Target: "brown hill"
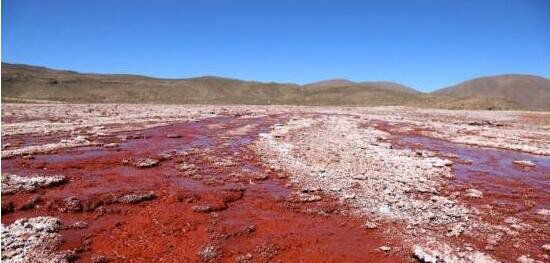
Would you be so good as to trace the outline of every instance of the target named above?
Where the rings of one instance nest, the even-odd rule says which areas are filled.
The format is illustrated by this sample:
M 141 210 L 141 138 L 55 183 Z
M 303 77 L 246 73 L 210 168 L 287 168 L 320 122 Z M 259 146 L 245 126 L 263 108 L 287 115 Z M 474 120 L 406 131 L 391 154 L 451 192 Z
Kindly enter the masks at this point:
M 459 97 L 444 95 L 425 95 L 422 101 L 414 106 L 425 108 L 439 108 L 457 110 L 528 110 L 530 109 L 517 103 L 503 98 L 475 96 Z
M 347 80 L 336 79 L 308 84 L 303 86 L 303 98 L 307 104 L 317 101 L 323 101 L 323 105 L 404 105 L 417 103 L 421 103 L 423 98 L 423 94 L 411 88 L 392 82 L 362 82 L 358 83 Z
M 355 85 L 356 83 L 352 81 L 344 79 L 328 79 L 330 80 L 325 80 L 307 84 L 303 85 L 304 88 L 317 87 L 341 87 Z
M 84 74 L 68 71 L 53 70 L 39 67 L 2 63 L 2 98 L 34 99 L 90 103 L 157 103 L 236 104 L 273 104 L 292 103 L 299 95 L 298 85 L 290 84 L 264 83 L 214 77 L 204 77 L 184 79 L 160 79 L 134 75 L 118 75 Z
M 269 104 L 342 105 L 401 105 L 412 99 L 410 92 L 403 92 L 395 88 L 398 84 L 366 84 L 347 82 L 352 85 L 339 90 L 334 90 L 342 85 L 329 81 L 327 85 L 300 86 L 295 84 L 267 83 L 216 77 L 202 77 L 182 79 L 162 79 L 133 75 L 93 74 L 84 74 L 70 71 L 54 70 L 46 68 L 25 65 L 2 63 L 2 100 L 49 100 L 71 102 L 94 103 L 174 103 L 183 104 L 187 103 L 204 104 Z
M 331 80 L 326 80 L 312 83 L 301 86 L 305 89 L 320 91 L 326 89 L 341 87 L 350 87 L 355 86 L 367 88 L 374 88 L 383 90 L 387 90 L 397 92 L 401 92 L 413 94 L 421 94 L 421 92 L 406 86 L 394 82 L 384 81 L 357 82 L 344 79 L 329 79 Z
M 359 85 L 364 86 L 372 86 L 377 87 L 381 89 L 391 90 L 391 91 L 408 93 L 413 94 L 419 94 L 423 93 L 414 89 L 404 85 L 393 82 L 385 81 L 376 81 L 378 82 L 371 81 L 373 82 L 360 82 Z
M 394 82 L 354 82 L 342 79 L 323 81 L 302 86 L 295 84 L 257 82 L 217 77 L 203 77 L 180 79 L 162 79 L 136 75 L 114 74 L 89 74 L 17 64 L 2 63 L 2 101 L 57 101 L 77 103 L 154 103 L 177 104 L 259 104 L 313 105 L 364 106 L 401 105 L 458 109 L 484 109 L 499 110 L 522 109 L 548 109 L 547 89 L 540 90 L 540 85 L 547 87 L 548 80 L 543 78 L 534 84 L 515 85 L 535 87 L 534 91 L 528 91 L 537 94 L 537 99 L 512 100 L 505 96 L 496 98 L 492 95 L 463 92 L 453 96 L 454 88 L 439 91 L 432 94 L 425 94 Z M 480 86 L 475 82 L 470 89 Z M 493 96 L 492 98 L 482 96 Z
M 454 86 L 439 90 L 431 93 L 437 95 L 445 95 L 462 98 L 467 97 L 499 98 L 518 105 L 525 109 L 540 110 L 550 110 L 550 80 L 542 77 L 527 75 L 503 75 L 478 78 L 466 81 Z

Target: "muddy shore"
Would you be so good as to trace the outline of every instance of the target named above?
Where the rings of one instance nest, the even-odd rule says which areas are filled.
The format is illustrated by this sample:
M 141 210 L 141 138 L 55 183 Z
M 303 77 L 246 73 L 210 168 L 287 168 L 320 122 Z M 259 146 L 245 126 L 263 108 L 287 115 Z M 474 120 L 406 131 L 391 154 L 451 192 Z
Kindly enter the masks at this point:
M 136 262 L 153 261 L 176 262 L 465 262 L 548 262 L 550 253 L 550 113 L 423 110 L 397 107 L 359 108 L 257 106 L 187 106 L 27 104 L 2 104 L 2 260 L 8 262 Z

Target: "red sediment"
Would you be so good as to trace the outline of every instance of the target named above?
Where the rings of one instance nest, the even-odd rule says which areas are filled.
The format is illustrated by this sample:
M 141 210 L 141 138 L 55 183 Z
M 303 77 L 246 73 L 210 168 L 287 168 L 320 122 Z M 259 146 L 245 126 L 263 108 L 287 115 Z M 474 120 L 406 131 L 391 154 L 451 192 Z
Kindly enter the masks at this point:
M 52 143 L 57 143 L 61 140 L 70 138 L 72 136 L 70 132 L 57 132 L 55 133 L 46 135 L 33 133 L 29 134 L 18 134 L 4 137 L 3 139 L 4 149 L 8 150 L 14 148 L 19 148 L 38 145 L 42 145 Z
M 86 139 L 100 144 L 103 143 L 108 143 L 120 141 L 120 138 L 116 138 L 112 136 L 104 136 L 102 130 L 119 129 L 123 129 L 124 124 L 107 124 L 100 126 L 103 128 L 96 131 L 92 130 L 92 127 L 80 127 L 70 131 L 63 130 L 46 133 L 42 132 L 36 133 L 32 133 L 14 134 L 2 137 L 4 150 L 7 150 L 31 146 L 35 146 L 54 143 L 58 143 L 63 140 L 68 140 L 73 138 L 78 135 L 82 136 Z M 136 124 L 132 124 L 132 127 L 136 128 L 157 123 L 159 121 L 149 121 Z
M 168 262 L 194 262 L 211 258 L 215 261 L 288 262 L 401 262 L 409 260 L 408 251 L 402 247 L 397 236 L 387 234 L 385 226 L 372 230 L 363 229 L 361 218 L 341 215 L 347 209 L 327 195 L 320 202 L 300 203 L 289 199 L 294 189 L 286 187 L 286 179 L 263 165 L 253 150 L 248 147 L 261 132 L 268 131 L 273 124 L 281 120 L 280 116 L 256 118 L 217 117 L 196 122 L 176 124 L 139 131 L 123 132 L 110 137 L 120 145 L 110 148 L 95 146 L 61 150 L 54 154 L 36 154 L 34 159 L 10 158 L 2 161 L 3 172 L 27 175 L 35 173 L 66 175 L 69 181 L 63 185 L 33 192 L 2 196 L 2 206 L 13 203 L 15 211 L 2 215 L 2 223 L 7 224 L 19 218 L 50 215 L 61 219 L 65 228 L 60 232 L 65 241 L 60 250 L 79 248 L 79 262 L 90 262 L 94 256 L 104 256 L 115 262 L 163 261 Z M 135 167 L 136 160 L 150 158 L 160 161 L 157 165 L 145 168 Z M 139 196 L 152 191 L 155 196 L 129 203 L 124 200 L 129 195 Z M 86 228 L 67 227 L 79 220 L 88 224 Z M 384 245 L 393 247 L 391 254 L 383 252 L 377 248 Z M 249 125 L 245 132 L 227 132 Z M 122 135 L 129 137 L 126 141 L 114 140 Z M 76 205 L 67 201 L 71 196 L 76 198 Z M 198 253 L 207 247 L 211 253 Z
M 487 251 L 498 258 L 505 261 L 515 261 L 517 256 L 509 252 L 521 250 L 524 254 L 540 254 L 541 246 L 549 242 L 550 232 L 547 219 L 535 213 L 540 209 L 550 207 L 550 157 L 519 152 L 519 151 L 464 145 L 422 135 L 421 128 L 395 125 L 382 121 L 375 121 L 371 123 L 377 128 L 393 134 L 390 140 L 394 147 L 416 150 L 428 150 L 434 152 L 438 156 L 452 160 L 454 163 L 451 168 L 455 178 L 447 180 L 443 190 L 443 195 L 459 194 L 458 199 L 463 203 L 483 211 L 482 219 L 486 222 L 496 225 L 508 225 L 503 221 L 510 216 L 530 225 L 529 231 L 521 230 L 521 244 L 516 243 L 509 238 L 504 237 L 497 247 L 486 246 L 486 241 L 483 236 L 461 236 L 458 242 L 475 244 L 478 249 Z M 464 193 L 472 187 L 483 192 L 483 198 L 469 198 Z M 527 160 L 535 163 L 536 167 L 528 167 L 516 164 L 515 160 Z

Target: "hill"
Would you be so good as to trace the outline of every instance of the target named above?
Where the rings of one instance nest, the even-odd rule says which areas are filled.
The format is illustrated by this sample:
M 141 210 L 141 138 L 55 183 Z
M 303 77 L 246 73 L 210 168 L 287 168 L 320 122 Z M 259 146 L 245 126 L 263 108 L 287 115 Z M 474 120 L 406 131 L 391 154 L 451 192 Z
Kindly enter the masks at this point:
M 421 94 L 421 92 L 409 87 L 394 82 L 384 81 L 357 82 L 344 79 L 332 79 L 330 80 L 326 80 L 303 85 L 303 89 L 310 90 L 320 91 L 333 88 L 344 87 L 362 87 L 366 89 L 373 88 L 383 90 L 387 90 L 397 92 L 401 92 L 413 94 Z
M 511 75 L 503 75 L 478 78 L 466 81 L 451 87 L 446 88 L 433 92 L 434 95 L 445 95 L 460 98 L 470 97 L 499 98 L 518 105 L 523 108 L 535 110 L 550 110 L 550 80 L 546 78 L 530 75 L 509 74 Z
M 2 63 L 2 101 L 56 101 L 76 103 L 136 103 L 167 104 L 255 104 L 259 105 L 272 104 L 297 105 L 370 106 L 399 105 L 456 109 L 475 109 L 508 110 L 521 109 L 550 110 L 549 83 L 548 79 L 533 76 L 511 75 L 483 78 L 465 82 L 458 85 L 428 94 L 422 93 L 406 86 L 391 82 L 357 82 L 341 79 L 328 80 L 304 85 L 284 83 L 268 83 L 209 76 L 183 79 L 164 79 L 128 74 L 93 74 L 17 64 Z
M 330 80 L 325 80 L 307 84 L 303 85 L 304 88 L 310 88 L 329 87 L 341 87 L 355 85 L 356 83 L 352 81 L 344 79 L 328 79 Z
M 299 97 L 299 85 L 289 84 L 264 83 L 215 77 L 204 77 L 184 79 L 162 79 L 133 75 L 83 74 L 69 71 L 53 70 L 39 67 L 2 63 L 2 98 L 36 99 L 83 103 L 173 103 L 184 104 L 188 103 L 205 104 L 267 104 L 288 103 Z
M 197 104 L 276 104 L 305 105 L 401 105 L 411 99 L 410 92 L 404 92 L 387 83 L 381 84 L 359 84 L 351 82 L 343 89 L 335 90 L 339 85 L 330 84 L 324 85 L 301 86 L 296 84 L 272 83 L 249 81 L 217 77 L 202 77 L 182 79 L 163 79 L 132 75 L 94 74 L 87 74 L 25 65 L 2 63 L 2 100 L 46 100 L 81 103 L 138 103 Z
M 303 86 L 303 99 L 306 104 L 322 101 L 324 105 L 404 105 L 416 103 L 420 103 L 423 98 L 423 94 L 411 88 L 392 82 L 354 82 L 347 80 L 342 80 L 338 79 L 319 82 L 308 84 Z

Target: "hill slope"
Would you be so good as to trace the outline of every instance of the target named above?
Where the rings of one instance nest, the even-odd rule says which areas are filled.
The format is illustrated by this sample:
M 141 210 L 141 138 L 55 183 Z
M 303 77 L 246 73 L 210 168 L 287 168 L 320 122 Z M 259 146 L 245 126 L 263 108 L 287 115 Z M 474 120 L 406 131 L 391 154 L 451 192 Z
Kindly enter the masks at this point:
M 371 88 L 375 88 L 381 90 L 386 90 L 396 92 L 400 92 L 414 94 L 421 94 L 421 92 L 406 86 L 394 82 L 384 81 L 358 82 L 354 82 L 349 80 L 343 79 L 332 79 L 308 84 L 302 86 L 304 89 L 309 90 L 321 91 L 323 90 L 341 87 L 343 88 L 348 87 L 362 87 L 366 89 Z
M 445 95 L 457 97 L 481 97 L 500 98 L 517 104 L 527 109 L 540 110 L 550 110 L 550 80 L 542 77 L 527 75 L 519 75 L 503 75 L 478 78 L 466 81 L 451 87 L 445 88 L 432 93 L 436 95 Z
M 41 100 L 80 103 L 136 103 L 191 104 L 259 104 L 366 106 L 398 105 L 458 109 L 483 109 L 500 110 L 523 109 L 550 110 L 547 79 L 530 76 L 526 81 L 508 80 L 495 86 L 494 81 L 481 81 L 465 82 L 456 86 L 429 94 L 422 93 L 408 87 L 392 82 L 355 82 L 340 79 L 330 80 L 304 85 L 277 83 L 267 83 L 216 77 L 204 77 L 181 79 L 162 79 L 135 75 L 111 74 L 87 74 L 25 65 L 2 63 L 2 101 L 30 101 Z M 508 86 L 521 87 L 521 92 L 506 93 Z
M 291 101 L 299 94 L 298 85 L 288 84 L 261 83 L 214 77 L 206 77 L 183 79 L 160 79 L 131 75 L 116 75 L 82 74 L 74 72 L 54 70 L 30 66 L 7 64 L 3 63 L 2 68 L 2 96 L 10 98 L 35 99 L 51 100 L 73 102 L 96 102 L 103 103 L 107 102 L 128 103 L 194 103 L 217 104 L 221 103 L 236 104 L 260 104 L 281 103 Z
M 319 88 L 315 86 L 305 87 L 294 84 L 266 83 L 215 77 L 204 77 L 181 79 L 161 79 L 132 75 L 84 74 L 68 71 L 55 70 L 33 66 L 2 63 L 2 99 L 50 100 L 70 102 L 95 103 L 174 103 L 183 104 L 187 103 L 204 104 L 274 104 L 337 105 L 400 105 L 409 100 L 411 96 L 411 92 L 403 92 L 394 88 L 397 84 L 371 85 L 351 83 L 349 87 L 339 90 L 334 90 L 335 86 L 331 84 Z M 384 85 L 391 87 L 386 89 Z
M 323 87 L 341 87 L 355 85 L 356 83 L 352 81 L 344 79 L 328 79 L 330 80 L 325 80 L 307 84 L 303 85 L 304 88 L 311 88 L 318 87 L 316 88 Z
M 358 83 L 345 80 L 330 80 L 306 85 L 303 86 L 303 99 L 306 104 L 317 101 L 323 101 L 325 105 L 407 105 L 421 102 L 423 98 L 423 94 L 408 87 L 396 83 L 388 82 L 364 82 Z

